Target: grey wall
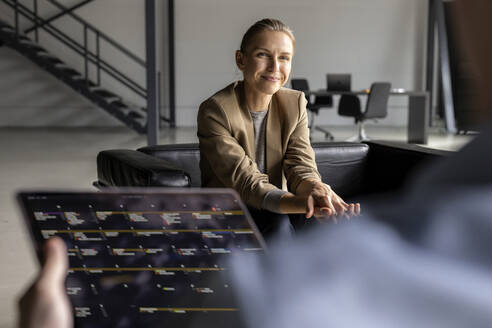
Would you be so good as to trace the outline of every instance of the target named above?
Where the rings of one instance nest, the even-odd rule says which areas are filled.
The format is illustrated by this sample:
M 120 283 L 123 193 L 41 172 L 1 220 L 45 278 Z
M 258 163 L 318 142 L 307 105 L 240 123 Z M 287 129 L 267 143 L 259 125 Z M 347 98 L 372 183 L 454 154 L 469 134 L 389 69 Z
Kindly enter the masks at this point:
M 297 39 L 293 73 L 293 77 L 307 77 L 313 89 L 325 87 L 325 73 L 352 73 L 352 85 L 354 89 L 366 88 L 374 81 L 391 81 L 394 87 L 413 89 L 421 89 L 423 85 L 424 53 L 427 13 L 426 0 L 248 0 L 175 0 L 176 24 L 176 78 L 177 126 L 195 126 L 198 105 L 206 98 L 229 83 L 241 77 L 234 63 L 234 52 L 238 47 L 243 33 L 253 22 L 264 17 L 276 17 L 286 22 L 293 29 Z M 8 50 L 0 49 L 0 67 L 16 65 L 20 70 L 33 71 L 40 86 L 35 87 L 12 78 L 18 71 L 4 68 L 0 77 L 0 95 L 9 92 L 8 102 L 0 98 L 0 125 L 55 125 L 65 122 L 67 107 L 76 108 L 75 103 L 94 109 L 90 104 L 61 86 L 52 89 L 60 93 L 56 102 L 47 102 L 42 106 L 50 108 L 49 114 L 45 111 L 42 120 L 26 119 L 40 117 L 32 105 L 42 94 L 43 80 L 48 84 L 57 82 Z M 77 12 L 138 55 L 144 58 L 145 50 L 143 1 L 125 0 L 98 0 Z M 159 31 L 158 40 L 159 62 L 163 76 L 163 107 L 167 102 L 167 61 L 166 0 L 158 0 L 157 12 Z M 390 101 L 390 115 L 380 124 L 391 125 L 406 125 L 406 99 L 393 97 Z M 144 83 L 145 75 L 141 69 L 131 65 L 123 58 L 107 48 L 104 55 L 126 72 Z M 83 124 L 95 124 L 118 125 L 116 121 L 95 110 L 84 112 Z M 320 116 L 320 122 L 326 124 L 352 124 L 351 120 L 338 117 L 335 110 L 327 110 Z M 109 87 L 137 103 L 143 100 L 123 90 L 117 83 L 107 80 Z M 80 70 L 82 63 L 69 58 L 64 58 Z M 66 51 L 52 44 L 53 49 L 63 55 Z M 78 27 L 63 27 L 75 33 Z M 45 45 L 53 42 L 48 38 L 44 38 Z M 45 7 L 45 15 L 54 9 Z M 56 24 L 63 26 L 68 24 L 62 20 Z M 1 16 L 7 12 L 0 8 Z M 24 124 L 19 118 L 26 118 Z M 21 91 L 12 92 L 16 88 Z

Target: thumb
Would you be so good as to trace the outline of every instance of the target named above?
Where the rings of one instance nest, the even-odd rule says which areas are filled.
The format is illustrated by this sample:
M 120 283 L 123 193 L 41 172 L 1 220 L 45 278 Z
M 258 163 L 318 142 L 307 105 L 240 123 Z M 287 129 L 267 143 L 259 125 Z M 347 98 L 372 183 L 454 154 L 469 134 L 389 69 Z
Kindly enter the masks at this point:
M 44 261 L 42 271 L 41 269 L 39 280 L 40 284 L 47 286 L 53 286 L 63 284 L 67 275 L 68 263 L 67 250 L 64 241 L 58 237 L 48 239 L 44 246 Z
M 313 216 L 314 212 L 314 200 L 312 196 L 313 195 L 309 195 L 307 199 L 306 200 L 306 213 L 305 217 L 309 219 L 310 218 Z

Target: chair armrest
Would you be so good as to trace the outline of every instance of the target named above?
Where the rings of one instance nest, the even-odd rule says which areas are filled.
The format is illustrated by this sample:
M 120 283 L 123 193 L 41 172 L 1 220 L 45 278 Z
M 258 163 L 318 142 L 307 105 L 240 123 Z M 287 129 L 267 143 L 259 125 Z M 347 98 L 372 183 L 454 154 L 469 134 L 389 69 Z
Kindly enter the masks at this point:
M 109 150 L 100 152 L 97 157 L 97 168 L 99 184 L 109 186 L 160 187 L 189 187 L 191 184 L 190 176 L 183 170 L 171 164 L 164 160 L 148 155 L 138 151 L 118 149 L 116 150 Z

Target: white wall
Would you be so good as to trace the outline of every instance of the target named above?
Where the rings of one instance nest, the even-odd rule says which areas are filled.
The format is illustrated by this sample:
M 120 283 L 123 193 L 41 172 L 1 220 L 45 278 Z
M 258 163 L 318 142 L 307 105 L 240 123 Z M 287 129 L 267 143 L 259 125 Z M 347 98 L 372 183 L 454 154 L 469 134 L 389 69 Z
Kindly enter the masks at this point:
M 196 114 L 200 102 L 229 83 L 241 77 L 234 63 L 234 51 L 238 48 L 242 35 L 251 24 L 264 17 L 274 17 L 283 20 L 294 30 L 297 41 L 293 72 L 293 77 L 306 77 L 313 89 L 325 87 L 325 73 L 352 73 L 352 89 L 368 88 L 371 82 L 384 80 L 392 82 L 394 88 L 422 89 L 427 12 L 426 0 L 212 0 L 175 0 L 176 80 L 177 126 L 192 126 L 196 124 Z M 145 59 L 145 23 L 144 2 L 132 0 L 98 0 L 76 12 L 141 57 Z M 24 118 L 32 117 L 33 112 L 23 108 L 36 101 L 39 94 L 34 87 L 26 90 L 26 94 L 10 95 L 8 104 L 0 98 L 0 126 L 24 124 L 19 120 L 10 120 L 10 104 L 15 103 L 18 109 L 25 112 Z M 163 103 L 167 104 L 167 61 L 166 0 L 158 0 L 157 12 L 159 29 L 158 40 L 159 61 L 163 75 Z M 406 125 L 406 100 L 402 97 L 390 99 L 390 116 L 380 124 L 393 125 Z M 108 49 L 103 49 L 105 57 L 118 67 L 145 84 L 145 75 L 142 70 Z M 60 124 L 67 102 L 52 102 L 52 115 L 45 115 L 40 125 Z M 323 110 L 319 122 L 323 124 L 352 124 L 352 120 L 338 117 L 335 110 Z M 100 115 L 90 111 L 83 115 L 95 115 L 83 121 L 111 125 L 120 124 L 111 119 L 100 120 Z M 13 88 L 11 75 L 1 74 L 0 79 L 0 94 L 6 92 L 5 84 Z M 68 97 L 73 101 L 85 102 L 64 88 L 58 88 L 62 97 Z M 62 19 L 57 24 L 73 34 L 79 29 L 74 24 L 66 25 L 66 19 Z M 67 51 L 56 45 L 45 36 L 42 40 L 62 56 Z M 2 63 L 4 57 L 13 63 L 15 55 L 2 49 L 0 56 Z M 64 58 L 78 69 L 82 70 L 82 61 Z M 113 90 L 125 93 L 118 84 L 105 79 Z M 16 64 L 24 69 L 30 68 L 22 57 Z M 52 7 L 42 7 L 44 16 L 55 12 Z M 135 102 L 143 101 L 131 93 L 126 93 L 126 97 Z M 66 6 L 76 2 L 65 1 Z M 15 70 L 10 70 L 9 74 L 16 74 Z M 51 80 L 47 73 L 46 82 Z M 3 16 L 6 12 L 0 7 Z M 86 102 L 86 107 L 93 106 Z
M 176 16 L 177 44 L 176 48 L 178 124 L 183 125 L 193 123 L 199 103 L 207 97 L 230 82 L 241 77 L 234 63 L 234 51 L 238 48 L 242 35 L 251 24 L 264 17 L 273 17 L 281 19 L 293 29 L 296 37 L 296 53 L 294 58 L 293 77 L 307 77 L 312 89 L 325 88 L 325 73 L 352 73 L 352 89 L 368 88 L 372 81 L 390 81 L 395 88 L 422 89 L 427 10 L 425 0 L 271 0 L 267 1 L 259 0 L 178 0 L 176 4 Z M 406 125 L 407 101 L 404 97 L 390 99 L 389 117 L 380 123 L 391 125 Z M 352 120 L 338 117 L 335 110 L 323 110 L 319 122 L 323 124 L 353 124 Z

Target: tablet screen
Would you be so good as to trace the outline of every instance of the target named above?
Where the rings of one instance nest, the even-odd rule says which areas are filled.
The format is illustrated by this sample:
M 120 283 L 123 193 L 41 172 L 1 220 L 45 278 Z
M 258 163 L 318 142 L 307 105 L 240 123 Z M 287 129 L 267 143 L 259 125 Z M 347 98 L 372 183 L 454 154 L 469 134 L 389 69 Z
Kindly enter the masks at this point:
M 68 296 L 73 304 L 76 327 L 223 327 L 240 326 L 240 312 L 235 302 L 234 288 L 228 275 L 227 258 L 237 253 L 263 253 L 264 243 L 241 201 L 234 192 L 225 190 L 193 189 L 161 191 L 128 191 L 91 193 L 59 192 L 40 192 L 20 193 L 19 197 L 38 252 L 43 241 L 53 236 L 59 236 L 66 242 L 69 258 L 69 270 L 66 284 Z

